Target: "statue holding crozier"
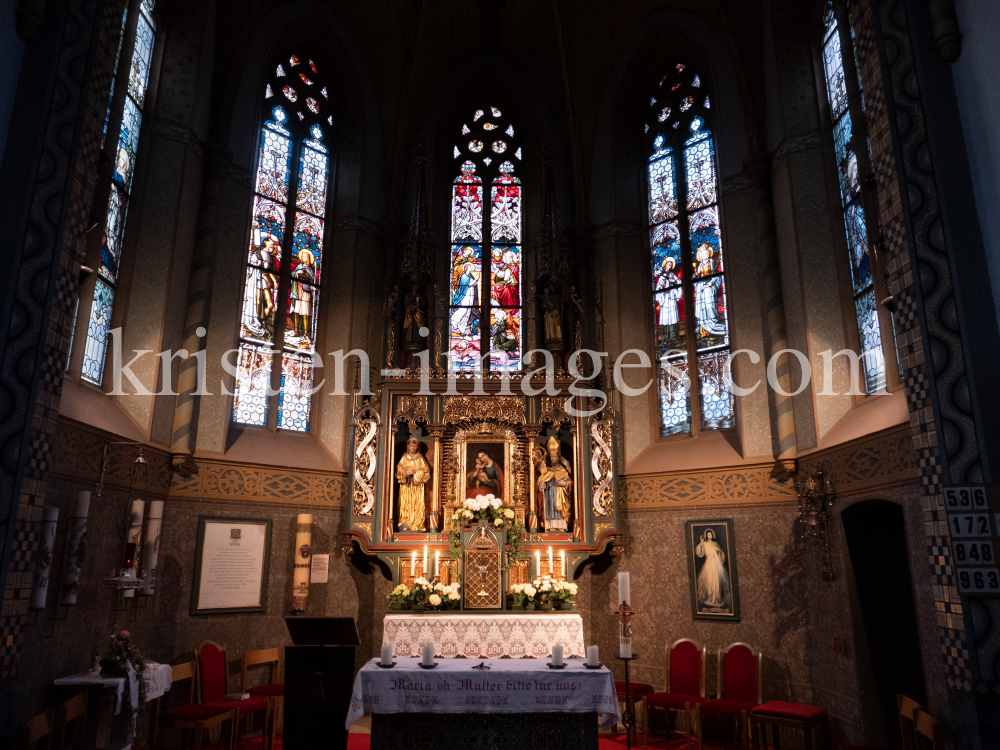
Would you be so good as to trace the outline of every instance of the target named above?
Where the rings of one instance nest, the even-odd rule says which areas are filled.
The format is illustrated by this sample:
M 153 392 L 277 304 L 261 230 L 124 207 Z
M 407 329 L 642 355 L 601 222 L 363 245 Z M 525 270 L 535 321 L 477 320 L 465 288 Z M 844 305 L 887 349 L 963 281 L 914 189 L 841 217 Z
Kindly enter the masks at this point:
M 399 484 L 399 515 L 398 530 L 421 531 L 425 530 L 425 515 L 426 511 L 424 487 L 430 476 L 430 469 L 426 460 L 419 451 L 420 440 L 411 436 L 407 441 L 406 452 L 397 464 L 396 471 L 396 479 Z
M 538 463 L 538 474 L 537 489 L 540 495 L 544 521 L 544 527 L 547 532 L 558 531 L 567 531 L 572 505 L 571 497 L 572 489 L 571 467 L 568 461 L 561 456 L 561 444 L 553 434 L 546 443 L 547 452 Z

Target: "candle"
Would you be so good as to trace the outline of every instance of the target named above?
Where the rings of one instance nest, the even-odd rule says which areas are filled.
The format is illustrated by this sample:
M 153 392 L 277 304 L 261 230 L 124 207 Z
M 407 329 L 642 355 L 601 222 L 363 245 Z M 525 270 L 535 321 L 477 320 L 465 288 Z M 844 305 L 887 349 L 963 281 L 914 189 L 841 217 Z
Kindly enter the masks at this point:
M 566 563 L 566 557 L 565 550 L 562 550 L 560 554 L 561 556 L 561 572 L 564 579 L 565 579 L 567 574 Z
M 434 663 L 434 644 L 424 644 L 422 647 L 422 664 L 429 666 Z
M 428 560 L 428 546 L 425 544 L 424 548 L 422 564 L 422 571 L 425 578 L 428 570 L 427 564 Z
M 45 609 L 50 578 L 50 569 L 55 543 L 59 509 L 51 506 L 45 506 L 43 513 L 43 521 L 41 525 L 41 546 L 34 573 L 30 604 L 30 608 L 34 610 Z
M 440 578 L 440 552 L 439 550 L 435 552 L 435 576 Z
M 536 576 L 541 577 L 540 555 L 540 551 L 536 550 Z
M 162 500 L 155 500 L 150 503 L 149 517 L 143 555 L 144 571 L 144 584 L 143 595 L 150 595 L 154 593 L 158 568 L 158 556 L 164 504 Z
M 309 586 L 311 559 L 311 538 L 312 514 L 301 513 L 297 515 L 292 587 L 292 611 L 302 612 L 306 609 Z
M 552 546 L 549 546 L 548 551 L 549 573 L 550 575 L 554 576 L 553 557 L 553 551 Z
M 381 664 L 385 666 L 389 666 L 392 664 L 393 648 L 393 644 L 384 644 L 381 648 Z
M 587 646 L 587 661 L 590 666 L 595 667 L 599 665 L 599 650 L 597 645 Z
M 67 534 L 69 541 L 69 553 L 66 557 L 65 570 L 61 587 L 60 605 L 65 606 L 76 604 L 86 545 L 87 522 L 91 495 L 90 491 L 83 490 L 78 493 L 75 514 L 70 520 Z
M 131 508 L 130 521 L 126 542 L 126 552 L 127 566 L 123 561 L 123 574 L 133 578 L 137 576 L 137 556 L 141 535 L 145 504 L 144 500 L 138 499 L 133 501 Z M 121 593 L 124 598 L 134 598 L 136 589 L 129 589 Z
M 563 661 L 563 646 L 558 644 L 551 647 L 552 655 L 552 661 L 553 665 L 558 666 L 562 665 Z
M 631 607 L 630 582 L 629 572 L 620 572 L 618 575 L 618 581 L 620 644 L 620 656 L 624 658 L 632 657 L 632 632 L 630 622 L 626 620 L 620 606 L 625 604 Z
M 414 549 L 411 556 L 411 577 L 415 578 L 415 568 L 416 556 L 416 552 Z

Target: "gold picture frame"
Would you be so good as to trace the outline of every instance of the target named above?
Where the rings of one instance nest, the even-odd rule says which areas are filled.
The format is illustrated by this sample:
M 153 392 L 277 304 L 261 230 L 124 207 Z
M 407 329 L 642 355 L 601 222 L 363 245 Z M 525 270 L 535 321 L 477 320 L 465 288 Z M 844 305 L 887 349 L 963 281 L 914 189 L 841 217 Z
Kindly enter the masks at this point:
M 467 481 L 469 472 L 468 451 L 471 446 L 501 446 L 502 458 L 501 471 L 503 475 L 501 498 L 504 506 L 513 506 L 513 502 L 517 468 L 514 464 L 514 445 L 517 438 L 512 430 L 481 432 L 472 432 L 465 430 L 458 430 L 455 435 L 454 446 L 458 471 L 455 479 L 455 505 L 461 505 L 467 496 Z M 490 450 L 488 454 L 496 463 L 496 458 Z

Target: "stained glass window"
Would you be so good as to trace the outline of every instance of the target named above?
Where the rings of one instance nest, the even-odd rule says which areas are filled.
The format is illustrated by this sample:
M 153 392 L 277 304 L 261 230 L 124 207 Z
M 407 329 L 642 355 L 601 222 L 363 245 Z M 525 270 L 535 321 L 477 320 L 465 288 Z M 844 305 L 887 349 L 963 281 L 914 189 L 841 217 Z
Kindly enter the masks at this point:
M 871 264 L 869 254 L 865 212 L 863 207 L 855 141 L 845 78 L 844 54 L 837 22 L 832 7 L 828 5 L 824 17 L 822 62 L 833 130 L 834 147 L 852 278 L 852 289 L 862 354 L 862 365 L 867 392 L 871 393 L 885 387 L 886 373 Z M 855 70 L 857 69 L 856 51 L 852 49 Z M 860 148 L 868 148 L 867 142 Z
M 321 83 L 316 65 L 310 59 L 293 55 L 275 67 L 275 73 L 265 87 L 264 120 L 259 140 L 257 173 L 240 324 L 240 339 L 232 419 L 239 424 L 267 425 L 274 409 L 277 428 L 305 432 L 309 430 L 317 322 L 322 284 L 321 273 L 329 173 L 329 151 L 326 139 L 329 120 L 328 89 Z M 276 370 L 275 357 L 280 357 L 280 372 Z
M 651 153 L 648 164 L 649 224 L 652 268 L 654 329 L 658 369 L 661 435 L 691 432 L 695 411 L 698 429 L 724 429 L 735 425 L 733 396 L 726 382 L 726 362 L 729 355 L 729 342 L 722 242 L 719 217 L 714 139 L 708 127 L 708 102 L 701 78 L 684 64 L 677 64 L 661 80 L 657 94 L 651 100 L 645 131 Z
M 513 148 L 515 158 L 520 162 L 522 149 L 516 143 L 514 125 L 504 118 L 499 107 L 477 109 L 470 119 L 461 126 L 453 153 L 458 175 L 453 182 L 451 209 L 451 245 L 449 331 L 449 367 L 458 370 L 474 370 L 480 367 L 485 352 L 489 352 L 489 368 L 496 371 L 513 371 L 521 369 L 522 343 L 522 186 L 508 152 Z M 490 197 L 489 211 L 484 211 L 483 201 L 487 185 Z
M 100 257 L 84 351 L 81 375 L 87 381 L 99 385 L 102 381 L 115 295 L 120 275 L 121 254 L 130 195 L 134 173 L 155 37 L 155 27 L 152 13 L 154 0 L 143 0 L 139 5 L 133 52 L 130 65 L 124 70 L 118 70 L 122 46 L 120 39 L 116 62 L 116 73 L 112 82 L 112 99 L 115 86 L 126 86 L 121 124 L 118 130 L 114 164 L 100 250 Z M 105 120 L 105 138 L 110 121 L 111 107 L 110 102 Z M 128 11 L 121 24 L 124 31 Z

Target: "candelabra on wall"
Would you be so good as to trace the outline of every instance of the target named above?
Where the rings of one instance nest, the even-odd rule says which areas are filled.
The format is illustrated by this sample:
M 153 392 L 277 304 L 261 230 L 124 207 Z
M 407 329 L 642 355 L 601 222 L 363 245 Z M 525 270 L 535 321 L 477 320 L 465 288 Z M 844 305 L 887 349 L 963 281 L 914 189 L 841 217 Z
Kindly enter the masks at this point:
M 829 541 L 827 508 L 831 507 L 836 497 L 832 481 L 826 477 L 821 469 L 808 474 L 799 472 L 794 477 L 799 504 L 799 516 L 798 521 L 803 538 L 816 538 L 823 550 L 826 569 L 823 574 L 824 581 L 831 582 L 834 578 Z

